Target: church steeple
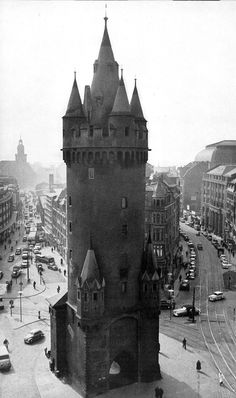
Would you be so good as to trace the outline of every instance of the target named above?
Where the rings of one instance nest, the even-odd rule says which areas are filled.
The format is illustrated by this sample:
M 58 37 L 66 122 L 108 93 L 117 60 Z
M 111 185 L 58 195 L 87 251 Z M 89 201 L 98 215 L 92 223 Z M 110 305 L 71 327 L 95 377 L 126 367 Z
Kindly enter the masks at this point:
M 26 163 L 27 161 L 27 156 L 24 152 L 24 147 L 23 142 L 21 136 L 17 147 L 17 154 L 15 154 L 15 160 L 18 162 L 22 162 Z
M 67 108 L 66 115 L 64 116 L 71 117 L 82 117 L 84 118 L 85 116 L 81 100 L 77 84 L 76 77 L 76 72 L 74 72 L 74 80 L 70 97 L 69 102 Z

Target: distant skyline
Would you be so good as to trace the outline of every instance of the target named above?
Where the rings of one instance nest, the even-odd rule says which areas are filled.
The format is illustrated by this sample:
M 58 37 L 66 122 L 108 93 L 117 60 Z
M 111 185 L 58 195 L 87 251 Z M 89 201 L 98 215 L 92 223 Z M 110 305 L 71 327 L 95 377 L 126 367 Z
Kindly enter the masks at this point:
M 211 143 L 236 138 L 236 2 L 193 2 L 153 1 L 107 2 L 108 30 L 115 58 L 119 65 L 124 71 L 124 79 L 129 99 L 131 98 L 135 76 L 144 114 L 148 122 L 150 154 L 148 162 L 157 166 L 184 165 L 193 160 L 198 152 Z M 71 90 L 75 71 L 82 101 L 84 94 L 84 85 L 91 85 L 93 74 L 93 64 L 98 55 L 104 28 L 105 2 L 97 1 L 80 2 L 60 1 L 1 1 L 0 9 L 0 160 L 14 160 L 18 141 L 22 137 L 29 163 L 39 162 L 49 164 L 62 161 L 62 117 L 65 113 Z

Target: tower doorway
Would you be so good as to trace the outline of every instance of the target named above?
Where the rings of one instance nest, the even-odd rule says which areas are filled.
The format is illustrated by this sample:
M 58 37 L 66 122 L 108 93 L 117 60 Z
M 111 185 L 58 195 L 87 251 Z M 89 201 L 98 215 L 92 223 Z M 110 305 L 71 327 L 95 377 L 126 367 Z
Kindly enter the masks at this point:
M 138 366 L 137 362 L 130 353 L 126 351 L 123 351 L 117 355 L 113 360 L 110 367 L 109 374 L 109 388 L 111 389 L 118 388 L 125 385 L 131 384 L 137 381 L 137 378 Z

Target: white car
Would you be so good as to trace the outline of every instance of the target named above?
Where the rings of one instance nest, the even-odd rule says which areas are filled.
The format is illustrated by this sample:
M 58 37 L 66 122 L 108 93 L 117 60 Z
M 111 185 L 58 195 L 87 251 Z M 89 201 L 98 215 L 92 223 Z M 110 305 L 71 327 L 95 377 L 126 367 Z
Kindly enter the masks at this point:
M 209 301 L 216 301 L 224 299 L 224 295 L 223 292 L 219 291 L 216 291 L 210 295 L 209 295 L 208 299 L 209 297 Z
M 222 268 L 225 269 L 229 269 L 232 265 L 232 264 L 227 262 L 223 262 L 222 264 Z

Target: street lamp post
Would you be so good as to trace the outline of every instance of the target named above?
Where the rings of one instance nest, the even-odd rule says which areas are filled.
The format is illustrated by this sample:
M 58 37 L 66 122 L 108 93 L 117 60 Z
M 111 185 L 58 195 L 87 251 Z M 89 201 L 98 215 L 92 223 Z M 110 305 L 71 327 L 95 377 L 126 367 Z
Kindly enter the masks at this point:
M 20 322 L 22 322 L 22 291 L 21 290 L 17 293 L 19 293 L 20 299 Z

